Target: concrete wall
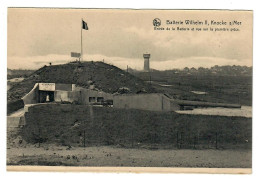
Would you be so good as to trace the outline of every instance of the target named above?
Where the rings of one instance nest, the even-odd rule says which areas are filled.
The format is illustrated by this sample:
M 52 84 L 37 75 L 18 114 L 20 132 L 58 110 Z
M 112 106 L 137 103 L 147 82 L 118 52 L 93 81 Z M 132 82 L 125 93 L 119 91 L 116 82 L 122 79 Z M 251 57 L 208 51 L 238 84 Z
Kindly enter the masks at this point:
M 76 89 L 76 85 L 74 84 L 72 84 L 72 91 L 75 91 Z
M 39 90 L 46 91 L 55 91 L 55 83 L 39 83 Z
M 89 100 L 90 97 L 94 98 L 95 102 L 97 102 L 97 98 L 99 97 L 103 97 L 105 101 L 106 100 L 113 99 L 113 95 L 111 94 L 99 91 L 86 89 L 82 88 L 78 88 L 73 91 L 60 91 L 56 90 L 54 94 L 54 100 L 57 102 L 65 101 L 72 102 L 76 101 L 77 102 L 80 104 L 88 104 L 90 103 Z
M 59 90 L 68 91 L 72 91 L 75 86 L 75 84 L 70 84 L 54 83 L 39 83 L 39 90 L 46 91 L 52 91 Z
M 54 92 L 54 101 L 59 102 L 65 101 L 70 102 L 77 102 L 80 104 L 90 104 L 89 99 L 91 96 L 94 100 L 94 102 L 97 102 L 98 97 L 103 98 L 105 99 L 103 100 L 113 100 L 113 95 L 111 94 L 100 91 L 87 89 L 79 87 L 76 87 L 75 84 L 65 84 L 41 83 L 42 87 L 44 87 L 44 90 L 39 90 L 39 84 L 37 83 L 31 91 L 26 95 L 22 98 L 25 105 L 28 104 L 35 104 L 44 101 L 39 101 L 45 98 L 48 91 L 45 90 L 45 88 L 47 89 L 49 85 L 53 85 L 54 85 L 56 90 L 54 91 L 49 91 L 49 95 L 50 94 Z M 52 90 L 53 86 L 49 89 Z M 58 90 L 61 89 L 63 90 Z
M 58 91 L 58 90 L 54 92 L 54 101 L 59 102 L 64 101 L 71 102 L 71 103 L 75 101 L 78 102 L 80 101 L 80 93 L 77 91 Z
M 138 109 L 154 111 L 171 111 L 173 110 L 171 104 L 171 99 L 162 94 L 137 94 L 133 95 L 120 95 L 114 96 L 114 105 L 112 105 L 116 108 L 127 108 Z
M 89 101 L 89 97 L 93 97 L 95 98 L 95 102 L 97 102 L 97 98 L 99 97 L 103 97 L 105 101 L 106 100 L 113 100 L 113 95 L 111 94 L 100 91 L 93 90 L 81 88 L 79 91 L 80 93 L 80 98 L 81 98 L 79 102 L 82 104 L 87 104 L 91 103 Z
M 69 91 L 72 91 L 72 84 L 57 84 L 56 82 L 55 86 L 55 90 Z
M 33 104 L 38 103 L 39 91 L 39 85 L 40 84 L 36 83 L 31 91 L 22 98 L 22 99 L 25 105 L 26 104 Z

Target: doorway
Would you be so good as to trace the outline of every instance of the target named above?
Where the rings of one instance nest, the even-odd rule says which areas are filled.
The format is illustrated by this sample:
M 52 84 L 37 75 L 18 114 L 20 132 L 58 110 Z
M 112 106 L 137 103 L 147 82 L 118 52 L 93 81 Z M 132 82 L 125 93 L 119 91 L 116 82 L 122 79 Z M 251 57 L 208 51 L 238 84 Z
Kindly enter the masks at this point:
M 39 103 L 53 102 L 54 100 L 54 91 L 39 91 Z

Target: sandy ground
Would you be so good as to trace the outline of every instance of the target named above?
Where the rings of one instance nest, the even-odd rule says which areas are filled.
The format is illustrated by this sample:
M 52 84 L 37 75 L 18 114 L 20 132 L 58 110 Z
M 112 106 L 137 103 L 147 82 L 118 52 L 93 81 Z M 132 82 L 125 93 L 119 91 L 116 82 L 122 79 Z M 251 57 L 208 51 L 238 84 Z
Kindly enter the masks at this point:
M 9 117 L 19 117 L 23 115 L 24 113 L 24 108 L 20 109 L 10 114 Z
M 184 110 L 176 111 L 176 112 L 180 114 L 190 114 L 205 115 L 209 115 L 226 116 L 234 116 L 241 117 L 252 118 L 252 107 L 250 106 L 242 106 L 241 109 L 237 108 L 223 108 L 219 107 L 211 108 L 198 108 L 191 110 Z
M 221 168 L 251 168 L 251 150 L 183 150 L 159 150 L 137 149 L 118 148 L 109 146 L 93 147 L 82 148 L 84 147 L 73 148 L 52 146 L 51 145 L 39 147 L 31 145 L 26 147 L 12 147 L 7 149 L 7 165 L 46 165 L 53 166 L 51 165 L 80 166 L 119 166 L 142 167 L 198 167 Z

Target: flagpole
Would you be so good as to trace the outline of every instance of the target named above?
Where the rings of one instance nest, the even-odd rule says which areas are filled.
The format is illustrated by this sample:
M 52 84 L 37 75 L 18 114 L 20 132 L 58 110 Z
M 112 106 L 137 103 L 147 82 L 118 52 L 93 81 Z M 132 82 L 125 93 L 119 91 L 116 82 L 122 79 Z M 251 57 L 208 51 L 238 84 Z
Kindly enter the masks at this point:
M 83 29 L 82 25 L 83 26 L 82 22 L 83 24 L 83 20 L 82 18 L 81 25 L 81 61 L 83 61 L 83 57 L 82 44 L 82 27 Z

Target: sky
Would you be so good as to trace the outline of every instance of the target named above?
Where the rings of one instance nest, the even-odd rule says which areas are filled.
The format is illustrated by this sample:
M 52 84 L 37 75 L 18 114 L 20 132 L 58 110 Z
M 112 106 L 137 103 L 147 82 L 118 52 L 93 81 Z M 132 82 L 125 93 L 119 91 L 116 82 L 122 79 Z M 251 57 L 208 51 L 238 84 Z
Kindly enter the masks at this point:
M 54 64 L 61 64 L 76 60 L 70 56 L 70 52 L 80 52 L 81 48 L 81 31 L 82 31 L 83 55 L 83 61 L 102 61 L 126 69 L 127 65 L 132 68 L 140 70 L 144 67 L 143 53 L 151 53 L 150 66 L 153 69 L 162 70 L 189 67 L 210 67 L 216 65 L 241 65 L 252 66 L 252 12 L 248 11 L 217 11 L 151 10 L 124 10 L 78 9 L 55 9 L 33 8 L 8 8 L 8 53 L 7 67 L 13 69 L 37 69 L 51 62 Z M 176 21 L 183 21 L 187 20 L 202 21 L 220 21 L 231 22 L 236 21 L 241 22 L 241 25 L 181 25 L 186 28 L 238 28 L 239 31 L 230 32 L 224 31 L 178 31 L 154 30 L 153 20 L 158 17 L 161 21 L 159 28 L 173 27 L 177 28 L 178 25 L 167 25 L 165 20 Z M 89 30 L 85 30 L 81 30 L 81 19 L 87 22 Z

